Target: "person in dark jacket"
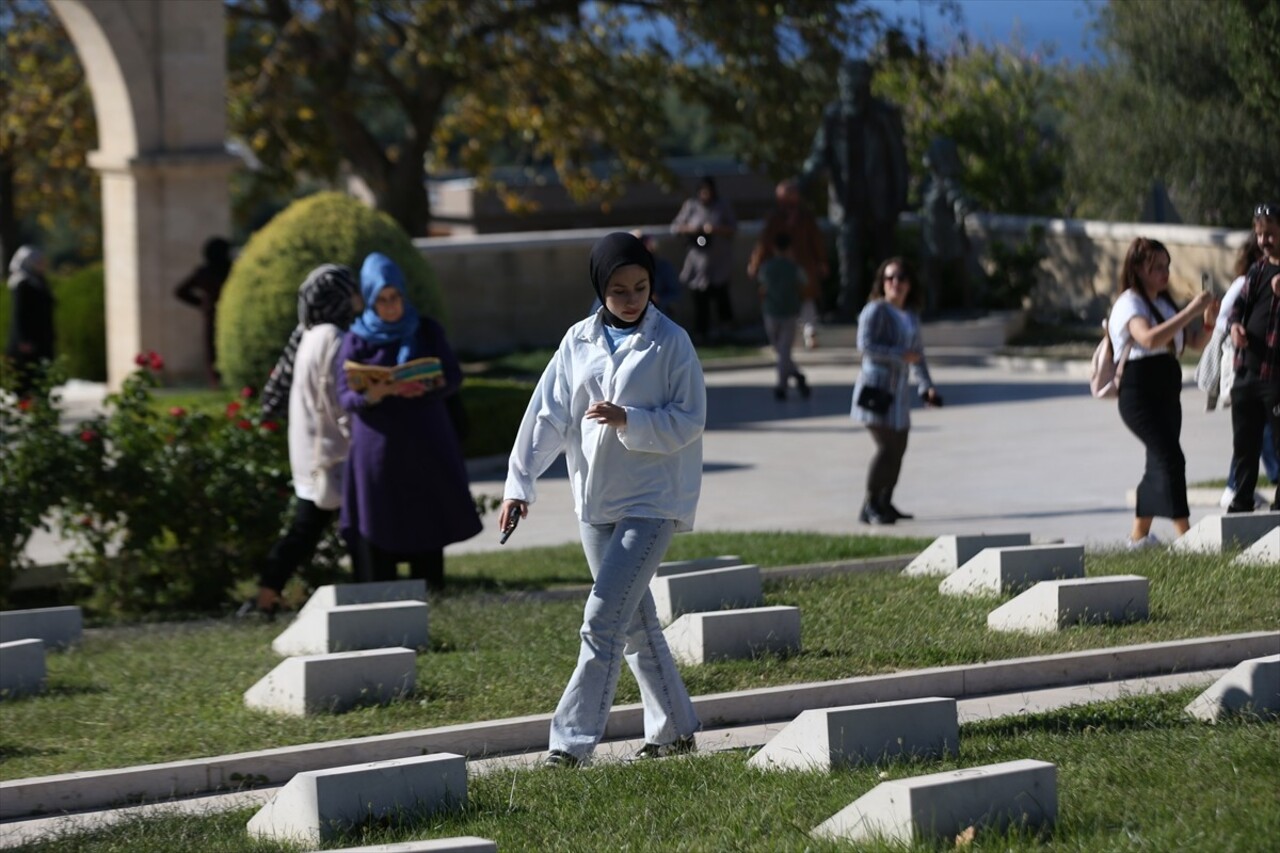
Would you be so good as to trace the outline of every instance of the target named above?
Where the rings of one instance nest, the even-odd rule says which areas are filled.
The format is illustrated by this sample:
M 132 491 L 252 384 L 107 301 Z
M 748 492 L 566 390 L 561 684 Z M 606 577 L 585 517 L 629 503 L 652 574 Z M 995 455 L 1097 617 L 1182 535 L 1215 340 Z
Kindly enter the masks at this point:
M 189 274 L 177 287 L 174 292 L 176 297 L 183 302 L 198 308 L 202 313 L 206 370 L 211 385 L 217 387 L 221 382 L 216 366 L 215 318 L 217 302 L 231 267 L 231 247 L 227 240 L 214 236 L 205 242 L 203 249 L 204 262 Z
M 47 363 L 54 358 L 54 299 L 45 275 L 46 261 L 42 252 L 32 246 L 24 245 L 19 248 L 10 261 L 8 285 L 11 302 L 11 315 L 8 339 L 5 354 L 12 362 L 18 377 L 17 392 L 20 398 L 27 397 L 38 383 Z

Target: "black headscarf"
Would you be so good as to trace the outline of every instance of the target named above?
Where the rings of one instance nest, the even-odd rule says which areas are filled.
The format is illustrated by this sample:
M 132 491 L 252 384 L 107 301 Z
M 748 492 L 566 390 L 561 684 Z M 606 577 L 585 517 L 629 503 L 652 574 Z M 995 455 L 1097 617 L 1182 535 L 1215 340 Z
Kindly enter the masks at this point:
M 330 323 L 344 330 L 351 324 L 354 314 L 351 296 L 360 291 L 348 267 L 332 264 L 323 264 L 312 270 L 299 288 L 298 299 L 298 311 L 299 323 L 295 328 L 261 392 L 260 401 L 264 415 L 271 417 L 287 414 L 289 393 L 292 385 L 294 361 L 304 331 L 315 325 Z
M 651 297 L 655 267 L 653 256 L 639 239 L 627 232 L 613 232 L 600 239 L 592 248 L 589 267 L 592 285 L 601 303 L 601 316 L 604 323 L 617 328 L 633 328 L 639 325 L 647 314 L 649 304 L 634 322 L 626 322 L 609 311 L 605 305 L 605 289 L 612 274 L 623 266 L 636 265 L 643 267 L 649 275 Z

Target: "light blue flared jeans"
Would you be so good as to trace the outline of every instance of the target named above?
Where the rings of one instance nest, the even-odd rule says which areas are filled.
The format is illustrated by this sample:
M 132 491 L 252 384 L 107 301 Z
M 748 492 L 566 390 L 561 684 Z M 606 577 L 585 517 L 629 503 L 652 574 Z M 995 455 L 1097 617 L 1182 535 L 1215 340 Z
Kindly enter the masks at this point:
M 667 744 L 695 733 L 701 727 L 661 629 L 649 585 L 675 532 L 676 522 L 670 519 L 628 518 L 613 524 L 580 524 L 583 547 L 594 581 L 584 612 L 578 662 L 552 719 L 549 747 L 585 760 L 603 737 L 624 658 L 637 680 L 643 701 L 645 737 L 648 743 Z

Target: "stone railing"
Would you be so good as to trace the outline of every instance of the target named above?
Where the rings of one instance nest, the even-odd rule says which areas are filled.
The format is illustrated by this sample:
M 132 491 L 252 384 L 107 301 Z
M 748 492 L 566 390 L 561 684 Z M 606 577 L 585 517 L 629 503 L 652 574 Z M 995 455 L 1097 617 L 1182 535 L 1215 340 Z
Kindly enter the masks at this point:
M 571 323 L 585 316 L 594 298 L 587 274 L 589 250 L 595 241 L 614 228 L 476 235 L 419 239 L 415 243 L 434 270 L 446 294 L 451 340 L 457 349 L 473 353 L 494 353 L 519 348 L 555 345 Z M 1112 300 L 1126 249 L 1137 235 L 1158 239 L 1169 248 L 1172 258 L 1171 281 L 1176 298 L 1184 299 L 1199 288 L 1201 273 L 1209 273 L 1220 293 L 1231 279 L 1235 254 L 1248 232 L 1190 226 L 1102 222 L 975 214 L 967 222 L 974 251 L 984 263 L 992 240 L 1018 244 L 1035 225 L 1044 228 L 1047 256 L 1040 266 L 1039 283 L 1030 301 L 1037 311 L 1069 310 L 1083 316 L 1101 317 Z M 762 226 L 758 221 L 741 223 L 734 241 L 734 278 L 730 289 L 738 323 L 758 322 L 760 313 L 754 284 L 746 278 L 745 264 Z M 641 227 L 659 238 L 659 253 L 680 269 L 686 244 L 663 225 Z M 687 294 L 675 311 L 684 321 L 689 318 L 691 307 Z M 919 228 L 915 216 L 905 215 L 901 227 L 912 230 Z

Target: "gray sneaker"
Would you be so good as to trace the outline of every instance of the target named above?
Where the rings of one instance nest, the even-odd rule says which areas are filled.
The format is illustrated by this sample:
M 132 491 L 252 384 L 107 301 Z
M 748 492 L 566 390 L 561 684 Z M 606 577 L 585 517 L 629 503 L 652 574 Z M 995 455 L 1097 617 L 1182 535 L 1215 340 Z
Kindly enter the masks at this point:
M 578 758 L 567 752 L 559 750 L 551 750 L 544 759 L 542 763 L 544 767 L 570 769 L 582 766 L 583 760 Z
M 641 760 L 689 754 L 697 751 L 695 736 L 691 735 L 667 744 L 657 744 L 647 743 L 633 755 L 632 760 Z

